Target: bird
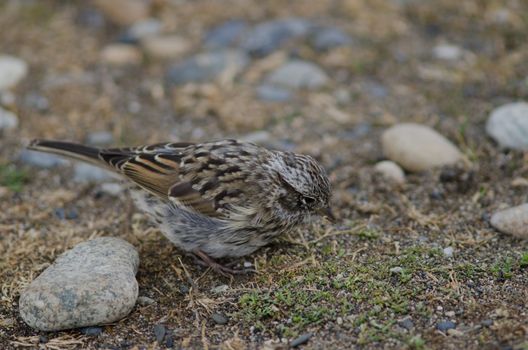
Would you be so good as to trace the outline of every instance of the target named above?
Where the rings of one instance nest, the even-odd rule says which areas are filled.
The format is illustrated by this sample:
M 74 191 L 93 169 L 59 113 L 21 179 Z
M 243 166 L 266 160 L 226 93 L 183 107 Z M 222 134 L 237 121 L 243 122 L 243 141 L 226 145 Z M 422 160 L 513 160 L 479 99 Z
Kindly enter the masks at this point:
M 131 147 L 102 149 L 73 142 L 37 139 L 30 142 L 28 149 L 55 154 L 90 163 L 113 171 L 134 184 L 131 195 L 137 207 L 146 213 L 153 223 L 159 226 L 161 233 L 178 248 L 197 257 L 220 274 L 229 275 L 240 272 L 216 262 L 221 258 L 235 258 L 247 255 L 268 244 L 277 237 L 307 223 L 312 216 L 323 216 L 332 221 L 333 215 L 329 205 L 331 194 L 331 185 L 325 169 L 312 156 L 265 148 L 253 143 L 229 139 L 216 140 L 202 143 L 182 142 L 167 142 Z

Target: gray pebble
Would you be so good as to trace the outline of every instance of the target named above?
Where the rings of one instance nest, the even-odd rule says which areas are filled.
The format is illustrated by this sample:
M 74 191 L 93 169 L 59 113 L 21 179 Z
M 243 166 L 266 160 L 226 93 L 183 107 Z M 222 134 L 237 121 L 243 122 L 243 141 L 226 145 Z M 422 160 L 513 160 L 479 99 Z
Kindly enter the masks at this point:
M 97 336 L 101 334 L 102 334 L 103 330 L 102 327 L 85 327 L 78 330 L 83 334 L 89 336 Z
M 166 333 L 166 329 L 164 325 L 160 324 L 156 324 L 158 325 L 155 325 L 153 330 L 154 332 L 155 337 L 158 343 L 160 344 L 162 343 L 164 338 L 165 338 Z
M 73 180 L 78 183 L 93 182 L 98 182 L 113 179 L 114 175 L 110 171 L 102 169 L 102 168 L 85 163 L 77 162 L 74 167 L 74 176 Z
M 161 31 L 162 27 L 162 22 L 155 18 L 149 18 L 136 22 L 131 26 L 127 30 L 124 35 L 119 38 L 120 43 L 121 42 L 134 44 L 147 37 L 152 36 L 158 35 Z
M 13 113 L 0 107 L 0 131 L 3 130 L 10 130 L 16 128 L 18 125 L 18 120 L 17 116 Z
M 304 36 L 308 34 L 312 27 L 312 24 L 307 20 L 299 18 L 290 18 L 284 19 L 270 21 L 259 24 L 250 31 L 245 36 L 241 45 L 242 48 L 252 55 L 257 56 L 265 56 L 280 48 L 283 44 L 291 39 Z
M 481 321 L 481 325 L 485 327 L 489 327 L 493 325 L 494 321 L 490 319 L 486 319 L 486 320 Z
M 333 27 L 327 27 L 315 31 L 311 41 L 314 48 L 319 51 L 324 51 L 332 49 L 338 47 L 348 45 L 352 43 L 352 38 L 348 34 L 344 33 L 341 29 Z
M 321 87 L 328 82 L 328 77 L 324 71 L 314 63 L 300 60 L 293 60 L 286 63 L 269 74 L 266 81 L 270 84 L 293 89 L 299 89 L 303 88 L 310 89 L 316 89 Z
M 220 325 L 224 325 L 227 324 L 228 320 L 228 318 L 224 315 L 220 313 L 214 313 L 213 315 L 212 313 L 212 318 L 215 323 Z
M 203 53 L 196 55 L 181 62 L 173 65 L 169 68 L 166 75 L 168 83 L 178 85 L 193 82 L 204 82 L 211 81 L 228 69 L 233 71 L 234 74 L 242 72 L 249 63 L 249 58 L 243 51 L 237 50 L 222 51 Z
M 22 292 L 19 301 L 19 309 L 22 319 L 33 328 L 44 331 L 51 331 L 107 324 L 121 319 L 130 313 L 136 302 L 138 291 L 138 286 L 135 276 L 139 263 L 138 253 L 131 244 L 121 239 L 113 237 L 102 237 L 81 243 L 63 254 Z
M 242 35 L 246 30 L 248 26 L 247 22 L 242 20 L 230 20 L 210 30 L 205 37 L 204 42 L 204 47 L 211 49 L 226 48 L 230 46 L 240 39 Z
M 149 297 L 145 296 L 140 296 L 139 298 L 138 296 L 137 303 L 141 306 L 148 306 L 156 303 L 157 302 L 153 299 Z
M 411 318 L 409 317 L 407 317 L 397 322 L 399 326 L 408 330 L 410 330 L 414 328 L 414 323 L 413 323 Z
M 22 150 L 19 156 L 19 160 L 23 163 L 41 168 L 51 168 L 68 164 L 68 161 L 59 156 L 34 151 L 26 150 Z
M 24 102 L 27 107 L 34 109 L 40 112 L 44 112 L 48 111 L 49 107 L 49 103 L 48 99 L 44 96 L 40 94 L 35 92 L 31 92 L 26 95 L 24 99 Z
M 449 258 L 453 257 L 453 253 L 454 251 L 453 247 L 447 247 L 443 249 L 443 253 L 445 257 Z
M 444 321 L 437 323 L 437 324 L 436 328 L 441 331 L 443 332 L 447 332 L 448 330 L 456 328 L 456 324 L 454 322 L 450 321 Z
M 111 196 L 118 196 L 123 193 L 124 189 L 125 190 L 124 186 L 118 183 L 112 182 L 105 182 L 100 185 L 100 190 L 101 192 Z
M 292 92 L 287 89 L 271 85 L 264 84 L 259 86 L 258 85 L 256 92 L 257 92 L 257 96 L 260 100 L 268 102 L 285 102 L 290 100 L 292 96 Z
M 291 347 L 297 347 L 308 342 L 313 335 L 313 333 L 306 333 L 302 335 L 291 341 L 290 344 Z

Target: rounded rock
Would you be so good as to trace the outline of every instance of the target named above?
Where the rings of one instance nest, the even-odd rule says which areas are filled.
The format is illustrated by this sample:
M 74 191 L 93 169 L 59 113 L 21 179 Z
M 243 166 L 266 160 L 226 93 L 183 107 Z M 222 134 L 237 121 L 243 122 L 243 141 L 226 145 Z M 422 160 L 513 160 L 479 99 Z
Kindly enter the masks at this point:
M 110 44 L 103 49 L 100 56 L 102 62 L 111 65 L 119 66 L 130 65 L 139 65 L 142 61 L 142 55 L 140 51 L 135 47 L 131 45 L 125 44 Z
M 393 126 L 384 132 L 381 138 L 383 152 L 386 157 L 402 166 L 405 169 L 412 172 L 420 172 L 447 165 L 451 165 L 463 160 L 463 156 L 456 146 L 444 137 L 434 130 L 426 126 L 412 123 L 406 123 Z
M 3 90 L 11 88 L 18 84 L 18 82 L 24 78 L 27 74 L 28 70 L 28 66 L 26 62 L 16 57 L 11 56 L 7 55 L 0 55 L 0 90 Z
M 490 220 L 491 225 L 495 228 L 501 232 L 520 238 L 528 239 L 528 203 L 525 204 L 499 211 L 493 214 Z
M 267 78 L 267 82 L 270 84 L 293 89 L 299 89 L 303 88 L 310 89 L 317 89 L 325 85 L 329 79 L 325 72 L 319 67 L 313 63 L 300 60 L 293 60 L 286 63 L 272 72 Z
M 381 161 L 374 166 L 374 170 L 380 174 L 386 179 L 391 181 L 397 184 L 401 184 L 405 183 L 405 176 L 404 172 L 399 165 L 391 161 Z
M 148 18 L 150 10 L 148 1 L 140 0 L 114 0 L 110 1 L 106 0 L 95 0 L 95 5 L 113 22 L 119 25 L 130 25 L 143 19 Z
M 161 59 L 172 59 L 180 57 L 190 49 L 190 43 L 185 39 L 180 36 L 176 35 L 165 35 L 161 36 L 152 36 L 141 40 L 141 46 L 147 55 L 154 58 Z
M 528 150 L 528 103 L 524 102 L 517 102 L 504 105 L 493 110 L 486 124 L 486 132 L 502 147 L 517 150 Z
M 44 331 L 52 331 L 100 325 L 111 323 L 121 319 L 130 313 L 134 306 L 138 295 L 138 284 L 135 277 L 139 263 L 138 253 L 132 245 L 122 239 L 111 237 L 103 237 L 78 244 L 72 249 L 59 256 L 56 261 L 34 280 L 22 293 L 19 300 L 19 309 L 22 319 L 33 328 Z

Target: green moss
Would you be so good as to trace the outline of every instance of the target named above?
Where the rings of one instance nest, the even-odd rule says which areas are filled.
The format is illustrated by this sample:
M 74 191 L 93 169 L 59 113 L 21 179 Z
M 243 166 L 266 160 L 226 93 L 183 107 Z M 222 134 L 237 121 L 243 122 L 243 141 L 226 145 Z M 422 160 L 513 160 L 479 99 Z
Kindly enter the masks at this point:
M 12 191 L 19 192 L 22 190 L 23 186 L 28 180 L 28 175 L 25 171 L 18 169 L 13 165 L 0 165 L 0 185 L 5 186 L 12 190 Z

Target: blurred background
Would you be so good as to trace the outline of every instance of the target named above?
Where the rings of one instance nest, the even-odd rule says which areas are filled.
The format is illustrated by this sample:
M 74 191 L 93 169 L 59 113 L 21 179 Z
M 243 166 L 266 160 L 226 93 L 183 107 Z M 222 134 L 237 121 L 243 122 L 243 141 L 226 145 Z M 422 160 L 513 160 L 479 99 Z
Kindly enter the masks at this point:
M 0 232 L 0 280 L 5 281 L 0 308 L 4 320 L 11 319 L 9 339 L 35 334 L 17 316 L 16 301 L 21 289 L 61 252 L 79 242 L 100 235 L 119 235 L 138 246 L 142 260 L 139 274 L 140 292 L 159 301 L 154 308 L 133 315 L 115 330 L 123 338 L 133 338 L 132 344 L 146 344 L 152 340 L 151 328 L 164 314 L 170 327 L 180 327 L 182 344 L 201 346 L 200 323 L 189 308 L 189 292 L 180 292 L 187 282 L 169 265 L 182 255 L 141 219 L 125 211 L 123 187 L 101 170 L 22 149 L 33 137 L 72 140 L 102 147 L 136 145 L 166 141 L 199 141 L 232 137 L 279 149 L 311 154 L 327 168 L 334 188 L 333 205 L 340 219 L 337 229 L 357 233 L 326 238 L 320 230 L 306 232 L 313 240 L 263 250 L 251 257 L 266 277 L 238 279 L 224 300 L 210 290 L 219 285 L 218 276 L 205 277 L 194 291 L 218 304 L 193 304 L 207 320 L 212 310 L 220 310 L 230 316 L 242 346 L 301 335 L 309 331 L 320 332 L 313 348 L 357 344 L 440 348 L 448 341 L 455 349 L 488 344 L 491 348 L 517 344 L 526 333 L 525 312 L 526 276 L 517 260 L 527 245 L 499 235 L 487 224 L 494 209 L 526 202 L 528 144 L 517 135 L 528 135 L 528 118 L 486 130 L 486 120 L 495 108 L 528 98 L 528 2 L 523 0 L 326 0 L 315 1 L 183 0 L 96 0 L 90 1 L 0 0 Z M 409 121 L 431 127 L 455 144 L 465 159 L 472 163 L 471 170 L 433 170 L 420 174 L 396 170 L 396 186 L 378 177 L 373 165 L 385 158 L 392 144 L 381 145 L 381 135 L 388 127 Z M 438 323 L 450 318 L 469 325 L 479 325 L 482 319 L 503 319 L 503 325 L 474 332 L 447 338 L 437 333 Z M 297 306 L 269 293 L 304 289 L 324 293 L 305 299 L 296 294 Z M 212 344 L 227 344 L 233 333 L 209 323 Z M 344 279 L 351 275 L 374 284 L 334 284 L 334 275 Z M 489 135 L 502 134 L 499 144 L 518 139 L 522 141 L 505 151 Z M 194 279 L 202 273 L 184 258 Z M 388 269 L 403 265 L 402 280 Z M 308 283 L 298 276 L 321 273 Z M 117 346 L 118 339 L 109 335 L 104 340 Z M 493 311 L 501 307 L 509 311 L 509 316 Z M 361 300 L 358 304 L 343 306 L 350 300 Z M 504 271 L 520 271 L 505 278 Z M 404 316 L 413 320 L 401 325 Z M 250 293 L 258 285 L 263 291 Z

